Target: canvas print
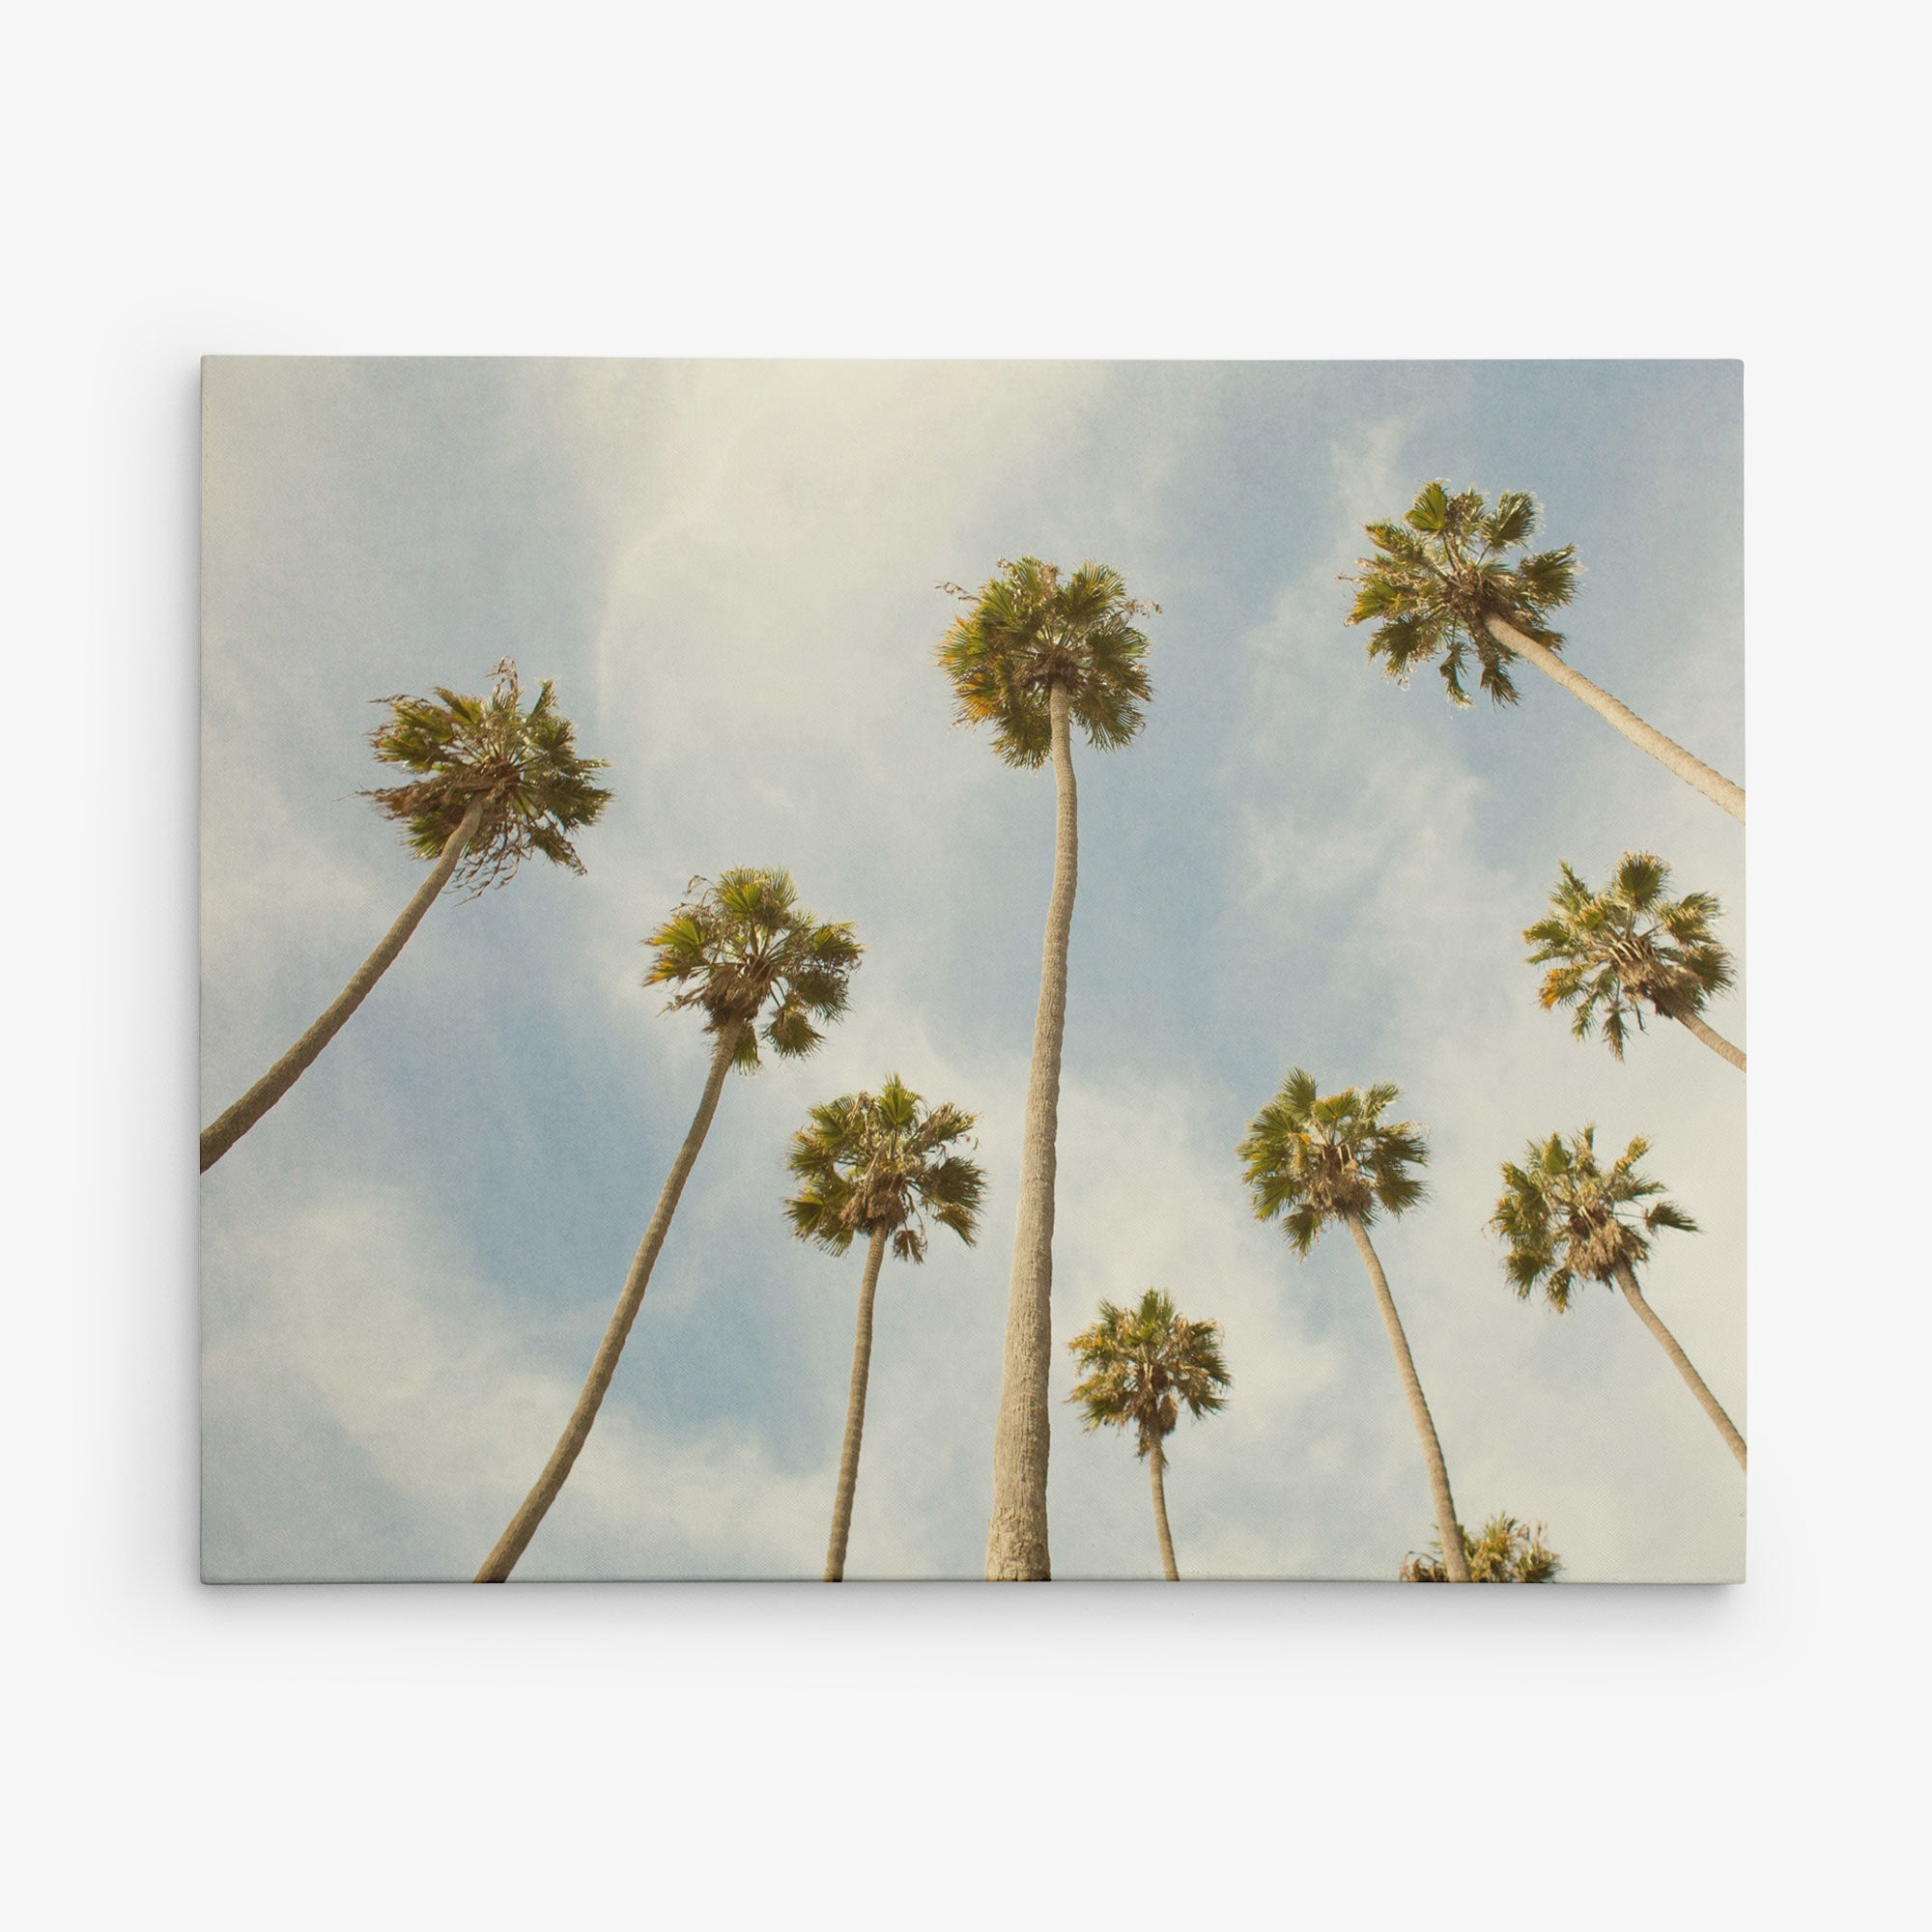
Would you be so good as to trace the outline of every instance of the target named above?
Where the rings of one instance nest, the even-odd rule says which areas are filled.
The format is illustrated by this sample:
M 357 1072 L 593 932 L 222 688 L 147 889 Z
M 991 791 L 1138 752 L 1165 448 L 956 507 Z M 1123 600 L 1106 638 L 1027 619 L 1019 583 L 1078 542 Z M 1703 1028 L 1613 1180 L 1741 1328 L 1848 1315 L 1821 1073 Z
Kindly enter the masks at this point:
M 204 363 L 202 730 L 202 1566 L 209 1581 L 1248 1578 L 1553 1584 L 1733 1580 L 1743 1577 L 1746 1441 L 1742 369 L 1729 362 L 1299 363 L 745 362 L 215 357 Z

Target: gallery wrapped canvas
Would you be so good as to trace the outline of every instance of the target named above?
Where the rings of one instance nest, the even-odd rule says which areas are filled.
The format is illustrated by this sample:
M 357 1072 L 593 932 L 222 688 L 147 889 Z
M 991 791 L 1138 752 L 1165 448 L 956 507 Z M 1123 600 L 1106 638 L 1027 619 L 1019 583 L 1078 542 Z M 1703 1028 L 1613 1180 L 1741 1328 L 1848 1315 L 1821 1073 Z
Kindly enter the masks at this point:
M 800 363 L 215 357 L 204 364 L 202 757 L 203 1575 L 211 1580 L 1372 1578 L 1394 1582 L 1726 1581 L 1743 1576 L 1746 1442 L 1742 374 L 1736 363 Z

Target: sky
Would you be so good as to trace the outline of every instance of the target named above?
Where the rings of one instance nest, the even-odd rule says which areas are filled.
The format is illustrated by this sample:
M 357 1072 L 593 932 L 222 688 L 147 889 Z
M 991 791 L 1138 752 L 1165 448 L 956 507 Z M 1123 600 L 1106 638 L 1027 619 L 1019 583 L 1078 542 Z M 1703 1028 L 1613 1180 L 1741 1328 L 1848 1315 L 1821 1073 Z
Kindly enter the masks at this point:
M 1343 623 L 1365 520 L 1398 514 L 1426 480 L 1530 490 L 1586 568 L 1565 626 L 1572 663 L 1731 779 L 1743 769 L 1742 378 L 1737 363 L 753 363 L 213 358 L 203 369 L 202 1119 L 213 1119 L 322 1010 L 420 882 L 420 866 L 356 790 L 383 781 L 363 739 L 385 694 L 483 687 L 499 657 L 551 680 L 615 796 L 572 876 L 534 861 L 502 892 L 439 902 L 366 1004 L 294 1091 L 203 1179 L 203 1571 L 230 1580 L 469 1577 L 536 1476 L 573 1403 L 705 1077 L 701 1024 L 642 986 L 642 941 L 699 873 L 781 865 L 821 918 L 852 921 L 867 950 L 848 1012 L 814 1057 L 730 1080 L 591 1440 L 517 1572 L 520 1578 L 817 1576 L 837 1472 L 860 1267 L 788 1236 L 784 1146 L 812 1104 L 888 1076 L 975 1112 L 988 1191 L 977 1246 L 936 1234 L 924 1266 L 886 1266 L 847 1577 L 976 1577 L 981 1574 L 1024 1094 L 1052 859 L 1052 776 L 1009 770 L 952 713 L 932 651 L 957 608 L 938 584 L 982 582 L 1002 556 L 1106 560 L 1146 599 L 1154 696 L 1141 738 L 1111 754 L 1076 745 L 1082 825 L 1059 1140 L 1050 1538 L 1056 1577 L 1158 1576 L 1145 1469 L 1118 1433 L 1082 1434 L 1064 1338 L 1150 1285 L 1224 1328 L 1231 1404 L 1170 1439 L 1168 1504 L 1184 1577 L 1385 1577 L 1435 1534 L 1423 1463 L 1358 1256 L 1334 1233 L 1304 1263 L 1251 1212 L 1233 1148 L 1293 1065 L 1333 1088 L 1391 1080 L 1432 1147 L 1424 1203 L 1376 1233 L 1465 1520 L 1541 1519 L 1573 1581 L 1732 1579 L 1745 1566 L 1743 1476 L 1689 1391 L 1619 1296 L 1593 1286 L 1564 1317 L 1515 1299 L 1486 1231 L 1503 1160 L 1555 1128 L 1651 1140 L 1650 1167 L 1703 1231 L 1659 1237 L 1645 1290 L 1745 1435 L 1745 1081 L 1685 1031 L 1660 1022 L 1619 1063 L 1539 1009 L 1521 940 L 1566 860 L 1599 881 L 1626 849 L 1650 849 L 1720 900 L 1740 980 L 1707 1017 L 1745 1045 L 1744 830 L 1526 666 L 1516 711 L 1452 710 L 1432 671 L 1398 689 Z

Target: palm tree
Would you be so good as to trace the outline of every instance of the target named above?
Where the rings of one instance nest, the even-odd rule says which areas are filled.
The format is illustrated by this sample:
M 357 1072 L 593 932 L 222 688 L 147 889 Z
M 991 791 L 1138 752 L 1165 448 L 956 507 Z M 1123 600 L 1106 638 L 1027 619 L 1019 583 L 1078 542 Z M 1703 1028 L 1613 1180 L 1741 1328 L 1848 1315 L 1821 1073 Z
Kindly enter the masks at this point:
M 1645 1139 L 1635 1137 L 1607 1171 L 1594 1155 L 1594 1126 L 1586 1126 L 1571 1140 L 1558 1133 L 1527 1146 L 1522 1164 L 1503 1163 L 1504 1189 L 1490 1226 L 1507 1242 L 1506 1273 L 1519 1297 L 1526 1300 L 1540 1283 L 1548 1306 L 1560 1313 L 1567 1310 L 1577 1280 L 1614 1281 L 1683 1378 L 1742 1465 L 1746 1465 L 1747 1444 L 1684 1351 L 1641 1293 L 1634 1269 L 1649 1257 L 1649 1236 L 1664 1229 L 1697 1232 L 1693 1219 L 1662 1196 L 1662 1183 L 1641 1177 L 1636 1166 L 1650 1149 Z M 1642 1202 L 1652 1203 L 1633 1219 L 1631 1212 Z
M 1521 1523 L 1504 1513 L 1492 1517 L 1478 1537 L 1463 1531 L 1464 1555 L 1473 1581 L 1491 1583 L 1546 1583 L 1553 1580 L 1563 1569 L 1560 1557 L 1544 1542 L 1545 1524 L 1539 1521 Z M 1398 1574 L 1398 1581 L 1437 1583 L 1449 1581 L 1438 1540 L 1432 1543 L 1431 1553 L 1408 1552 Z
M 1470 1581 L 1442 1451 L 1387 1280 L 1367 1230 L 1380 1209 L 1399 1216 L 1422 1197 L 1423 1183 L 1410 1170 L 1427 1162 L 1427 1145 L 1411 1122 L 1386 1122 L 1381 1119 L 1399 1096 L 1399 1088 L 1385 1083 L 1320 1097 L 1313 1076 L 1298 1067 L 1292 1070 L 1277 1096 L 1258 1114 L 1239 1148 L 1258 1220 L 1283 1219 L 1284 1232 L 1300 1259 L 1308 1256 L 1324 1226 L 1335 1220 L 1347 1226 L 1367 1269 L 1427 1465 L 1437 1525 L 1452 1581 Z
M 1711 933 L 1711 923 L 1722 911 L 1715 896 L 1694 892 L 1673 901 L 1665 895 L 1670 868 L 1653 854 L 1626 852 L 1607 890 L 1595 895 L 1567 863 L 1561 864 L 1561 881 L 1550 896 L 1551 915 L 1522 932 L 1534 949 L 1529 963 L 1549 965 L 1539 995 L 1546 1010 L 1563 1003 L 1575 1008 L 1574 1034 L 1585 1039 L 1601 1014 L 1601 1032 L 1615 1058 L 1622 1059 L 1630 1018 L 1643 1030 L 1643 1007 L 1679 1023 L 1742 1072 L 1747 1055 L 1701 1019 L 1705 1000 L 1735 983 L 1731 956 Z
M 522 710 L 517 667 L 506 658 L 497 666 L 490 696 L 462 696 L 438 686 L 433 699 L 394 696 L 383 700 L 391 716 L 368 734 L 377 759 L 420 774 L 407 784 L 363 791 L 384 814 L 402 823 L 410 849 L 434 863 L 432 872 L 337 998 L 280 1059 L 200 1135 L 200 1170 L 205 1173 L 288 1092 L 362 1003 L 452 878 L 470 886 L 472 897 L 508 880 L 532 850 L 581 875 L 584 871 L 568 836 L 598 818 L 611 796 L 588 776 L 607 762 L 575 755 L 573 724 L 555 709 L 553 684 L 545 680 L 527 713 Z
M 643 983 L 676 986 L 666 1011 L 700 1009 L 713 1042 L 708 1075 L 693 1122 L 670 1169 L 577 1404 L 544 1468 L 473 1580 L 505 1581 L 559 1492 L 586 1440 L 646 1292 L 651 1273 L 689 1175 L 701 1149 L 730 1067 L 753 1073 L 760 1064 L 759 1036 L 783 1060 L 812 1053 L 824 1037 L 817 1023 L 835 1021 L 846 1009 L 849 979 L 863 952 L 847 923 L 826 924 L 799 905 L 792 880 L 782 869 L 739 868 L 722 872 L 715 884 L 694 878 L 686 900 L 645 943 L 656 954 Z
M 1195 1321 L 1179 1315 L 1166 1293 L 1150 1288 L 1136 1307 L 1122 1309 L 1102 1299 L 1097 1321 L 1067 1344 L 1087 1376 L 1066 1398 L 1083 1407 L 1088 1432 L 1103 1425 L 1136 1431 L 1137 1456 L 1149 1461 L 1156 1534 L 1166 1580 L 1179 1581 L 1169 1526 L 1164 1487 L 1165 1438 L 1176 1427 L 1182 1405 L 1195 1418 L 1223 1408 L 1231 1380 L 1220 1352 L 1222 1331 L 1218 1321 Z
M 1359 559 L 1358 594 L 1348 623 L 1378 620 L 1368 650 L 1404 686 L 1414 668 L 1438 656 L 1449 697 L 1460 707 L 1471 702 L 1462 680 L 1468 652 L 1475 653 L 1481 687 L 1499 706 L 1519 701 L 1509 666 L 1519 657 L 1527 660 L 1621 731 L 1627 738 L 1742 822 L 1745 818 L 1745 790 L 1707 766 L 1560 659 L 1564 637 L 1545 623 L 1548 613 L 1572 600 L 1577 576 L 1574 545 L 1530 554 L 1525 548 L 1539 518 L 1528 493 L 1503 491 L 1492 513 L 1473 488 L 1452 496 L 1439 479 L 1424 488 L 1401 523 L 1379 522 L 1366 526 L 1376 555 Z
M 824 1581 L 842 1581 L 862 1443 L 872 1340 L 875 1292 L 888 1243 L 902 1262 L 922 1264 L 927 1251 L 926 1215 L 972 1246 L 984 1184 L 979 1164 L 953 1149 L 970 1135 L 976 1118 L 946 1102 L 930 1108 L 894 1073 L 879 1094 L 848 1094 L 812 1109 L 808 1125 L 793 1136 L 787 1166 L 802 1186 L 784 1205 L 796 1236 L 842 1255 L 858 1236 L 867 1239 L 846 1417 Z
M 977 593 L 944 584 L 967 606 L 938 647 L 938 662 L 953 682 L 958 724 L 993 725 L 993 750 L 1010 766 L 1035 769 L 1051 756 L 1056 780 L 1056 852 L 1025 1118 L 985 1573 L 989 1580 L 1042 1580 L 1050 1576 L 1046 1502 L 1049 1428 L 1050 1314 L 1058 1096 L 1065 1011 L 1068 948 L 1077 873 L 1077 810 L 1070 729 L 1076 722 L 1095 749 L 1114 750 L 1138 735 L 1150 695 L 1145 639 L 1132 620 L 1159 607 L 1129 598 L 1118 572 L 1090 560 L 1071 573 L 1027 556 L 1009 563 Z

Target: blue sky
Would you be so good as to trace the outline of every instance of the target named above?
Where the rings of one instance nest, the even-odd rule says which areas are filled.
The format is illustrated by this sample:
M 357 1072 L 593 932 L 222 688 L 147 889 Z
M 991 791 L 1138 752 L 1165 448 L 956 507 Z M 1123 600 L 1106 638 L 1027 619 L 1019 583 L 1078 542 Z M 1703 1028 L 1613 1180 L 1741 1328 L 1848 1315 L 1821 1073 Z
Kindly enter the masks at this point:
M 1022 1101 L 1051 859 L 1051 778 L 1009 771 L 951 713 L 931 653 L 953 610 L 935 583 L 980 581 L 1000 555 L 1101 556 L 1155 601 L 1148 731 L 1118 754 L 1078 752 L 1083 827 L 1062 1118 L 1055 1334 L 1151 1283 L 1226 1325 L 1232 1406 L 1174 1439 L 1168 1493 L 1183 1574 L 1385 1577 L 1432 1533 L 1424 1471 L 1356 1256 L 1331 1239 L 1305 1264 L 1247 1212 L 1232 1147 L 1292 1063 L 1331 1086 L 1391 1078 L 1432 1139 L 1431 1198 L 1378 1236 L 1466 1520 L 1541 1516 L 1576 1578 L 1731 1577 L 1743 1568 L 1743 1483 L 1721 1443 L 1632 1313 L 1601 1290 L 1562 1320 L 1514 1301 L 1483 1230 L 1501 1159 L 1556 1126 L 1651 1138 L 1654 1168 L 1706 1232 L 1659 1241 L 1650 1296 L 1744 1430 L 1744 1081 L 1687 1035 L 1663 1026 L 1617 1064 L 1538 1009 L 1520 937 L 1566 858 L 1596 878 L 1627 848 L 1650 847 L 1719 898 L 1743 967 L 1743 831 L 1529 669 L 1518 712 L 1452 712 L 1432 673 L 1398 691 L 1341 623 L 1364 518 L 1397 512 L 1425 479 L 1532 489 L 1588 568 L 1568 627 L 1574 663 L 1742 782 L 1741 375 L 1737 364 L 771 364 L 215 361 L 207 366 L 204 531 L 203 1118 L 212 1118 L 326 1005 L 416 883 L 415 864 L 362 800 L 373 696 L 482 681 L 500 655 L 553 679 L 617 799 L 583 839 L 584 880 L 531 866 L 502 894 L 438 906 L 374 996 L 290 1096 L 204 1180 L 204 1565 L 221 1577 L 468 1577 L 534 1476 L 567 1411 L 703 1079 L 698 1028 L 640 987 L 640 940 L 698 871 L 783 864 L 822 916 L 853 920 L 867 950 L 850 1013 L 815 1059 L 730 1084 L 597 1431 L 520 1576 L 816 1575 L 832 1500 L 858 1271 L 785 1236 L 783 1145 L 810 1103 L 899 1071 L 913 1088 L 978 1111 L 989 1189 L 982 1241 L 886 1273 L 848 1575 L 980 1574 Z M 1056 1575 L 1157 1575 L 1143 1472 L 1118 1436 L 1088 1437 L 1058 1410 L 1049 1502 Z M 1744 976 L 1712 1020 L 1744 1040 Z

